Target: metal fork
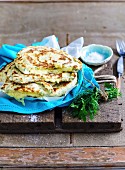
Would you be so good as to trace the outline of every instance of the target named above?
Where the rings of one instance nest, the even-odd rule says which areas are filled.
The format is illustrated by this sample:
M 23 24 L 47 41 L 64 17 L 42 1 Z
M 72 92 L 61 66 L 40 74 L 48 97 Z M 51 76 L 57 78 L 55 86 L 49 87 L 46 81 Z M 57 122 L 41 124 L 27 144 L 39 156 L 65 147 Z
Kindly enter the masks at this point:
M 116 85 L 120 92 L 121 86 L 121 78 L 124 71 L 124 68 L 123 59 L 125 56 L 125 42 L 122 40 L 116 40 L 116 45 L 117 51 L 120 56 L 119 60 L 118 58 L 117 67 L 118 78 L 117 81 L 117 85 Z

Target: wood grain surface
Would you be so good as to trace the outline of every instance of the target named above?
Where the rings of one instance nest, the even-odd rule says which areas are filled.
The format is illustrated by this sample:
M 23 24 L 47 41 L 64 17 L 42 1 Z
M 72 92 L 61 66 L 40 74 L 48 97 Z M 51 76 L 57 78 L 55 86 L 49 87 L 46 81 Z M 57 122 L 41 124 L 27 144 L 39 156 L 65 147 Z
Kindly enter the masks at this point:
M 97 1 L 93 0 L 0 0 L 0 2 L 15 2 L 13 3 L 18 2 L 25 2 L 23 3 L 28 2 L 32 2 L 36 3 L 39 2 L 43 3 L 58 2 L 71 2 L 69 3 L 76 2 L 104 2 L 104 0 L 95 0 Z M 118 0 L 105 0 L 105 2 L 119 2 Z M 120 2 L 123 2 L 125 1 L 125 0 L 120 0 Z
M 42 113 L 37 114 L 33 115 L 35 114 L 28 115 L 24 114 L 20 114 L 11 112 L 1 112 L 0 115 L 0 133 L 39 133 L 43 131 L 55 130 L 55 122 L 54 124 L 55 117 L 55 111 L 53 110 L 48 112 L 47 111 Z
M 0 28 L 0 44 L 5 43 L 9 43 L 11 44 L 21 42 L 19 43 L 24 43 L 29 44 L 36 40 L 40 40 L 44 37 L 49 35 L 54 34 L 59 37 L 61 47 L 65 45 L 65 38 L 66 33 L 73 34 L 71 35 L 77 34 L 77 36 L 85 36 L 85 37 L 89 36 L 91 37 L 95 35 L 94 40 L 97 42 L 96 35 L 103 35 L 100 37 L 110 36 L 115 37 L 119 36 L 125 38 L 124 30 L 125 26 L 124 18 L 125 14 L 125 3 L 120 2 L 112 3 L 114 2 L 107 3 L 109 2 L 95 3 L 97 2 L 90 3 L 86 2 L 82 3 L 83 2 L 71 3 L 66 2 L 64 3 L 22 3 L 0 3 L 0 9 L 1 13 L 0 18 L 1 23 Z M 118 8 L 120 13 L 118 16 Z M 105 43 L 107 42 L 102 42 Z
M 23 167 L 21 168 L 28 167 L 32 168 L 34 167 L 38 168 L 39 167 L 43 168 L 47 167 L 56 168 L 62 168 L 60 167 L 67 168 L 77 168 L 87 166 L 91 167 L 95 166 L 98 167 L 102 166 L 107 167 L 113 167 L 111 166 L 118 167 L 124 167 L 125 165 L 125 147 L 93 147 L 84 148 L 79 147 L 81 148 L 1 148 L 0 151 L 0 167 Z

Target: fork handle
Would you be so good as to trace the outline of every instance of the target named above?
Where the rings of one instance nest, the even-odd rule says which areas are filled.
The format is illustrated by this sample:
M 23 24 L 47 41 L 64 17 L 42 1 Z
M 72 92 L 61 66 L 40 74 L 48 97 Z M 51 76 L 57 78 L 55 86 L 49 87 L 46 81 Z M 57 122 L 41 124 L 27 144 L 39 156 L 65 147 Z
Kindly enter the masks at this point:
M 117 80 L 116 86 L 118 89 L 120 93 L 121 90 L 121 75 L 119 73 Z

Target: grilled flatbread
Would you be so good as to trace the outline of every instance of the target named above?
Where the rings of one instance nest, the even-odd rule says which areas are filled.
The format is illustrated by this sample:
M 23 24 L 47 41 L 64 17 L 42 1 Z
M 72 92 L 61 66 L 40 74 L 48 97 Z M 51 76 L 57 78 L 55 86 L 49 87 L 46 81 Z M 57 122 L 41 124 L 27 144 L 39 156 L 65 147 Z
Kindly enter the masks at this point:
M 3 83 L 4 83 L 1 87 L 1 91 L 21 102 L 24 104 L 24 98 L 29 97 L 39 98 L 48 97 L 60 97 L 68 93 L 71 89 L 75 87 L 77 83 L 77 73 L 82 67 L 82 63 L 80 60 L 69 55 L 65 52 L 61 50 L 58 50 L 51 48 L 39 46 L 30 46 L 28 47 L 23 49 L 17 54 L 17 58 L 12 62 L 7 65 L 2 69 L 0 71 L 0 78 Z
M 49 82 L 53 82 L 58 83 L 66 81 L 67 83 L 67 81 L 71 81 L 75 78 L 77 73 L 68 73 L 64 72 L 59 74 L 52 74 L 54 73 L 40 75 L 38 74 L 39 75 L 29 74 L 24 74 L 21 72 L 19 72 L 21 71 L 14 66 L 16 65 L 11 65 L 11 66 L 8 70 L 6 77 L 8 78 L 8 80 L 16 83 L 23 84 L 34 82 L 43 81 Z
M 54 85 L 53 84 L 54 93 L 52 93 L 49 95 L 54 97 L 55 96 L 61 97 L 59 96 L 65 95 L 68 91 L 69 93 L 69 89 L 70 90 L 76 86 L 77 82 L 77 76 L 74 78 L 75 79 L 69 82 L 62 82 L 58 84 L 58 83 Z
M 15 62 L 16 67 L 23 73 L 26 74 L 40 74 L 40 75 L 52 73 L 58 74 L 64 72 L 76 72 L 82 68 L 82 62 L 78 59 L 72 56 L 61 50 L 59 50 L 47 47 L 39 46 L 28 46 L 20 51 L 19 53 L 18 51 L 17 57 L 14 62 Z
M 55 96 L 55 97 L 58 96 L 58 97 L 62 96 L 71 89 L 77 84 L 77 76 L 76 76 L 73 81 L 68 82 L 64 82 L 58 83 L 57 84 L 53 83 L 48 84 L 39 82 L 35 83 L 22 84 L 18 84 L 11 82 L 7 82 L 2 85 L 1 90 L 8 95 L 15 98 L 17 100 L 23 103 L 24 105 L 24 98 L 29 96 L 39 98 L 46 96 L 46 97 Z
M 0 70 L 0 82 L 4 82 L 3 83 L 6 81 L 7 77 L 7 73 L 8 71 L 11 67 L 12 66 L 14 65 L 14 62 L 12 62 L 8 64 Z
M 3 86 L 2 84 L 1 90 L 8 95 L 15 98 L 17 100 L 23 103 L 21 104 L 24 104 L 24 98 L 28 96 L 36 97 L 38 98 L 44 96 L 48 96 L 51 92 L 52 94 L 52 91 L 47 89 L 48 88 L 44 88 L 46 87 L 40 84 L 35 83 L 31 83 L 23 85 L 18 84 L 11 82 L 6 82 L 6 84 L 5 82 Z

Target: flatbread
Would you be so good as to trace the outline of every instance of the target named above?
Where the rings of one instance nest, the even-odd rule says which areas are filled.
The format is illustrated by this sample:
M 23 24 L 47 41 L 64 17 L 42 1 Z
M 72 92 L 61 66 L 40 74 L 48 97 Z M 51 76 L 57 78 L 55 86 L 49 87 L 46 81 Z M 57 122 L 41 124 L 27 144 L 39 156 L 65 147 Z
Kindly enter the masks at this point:
M 8 95 L 15 98 L 16 100 L 21 101 L 24 105 L 24 98 L 27 97 L 33 97 L 40 98 L 45 96 L 46 97 L 59 97 L 64 95 L 70 90 L 74 87 L 76 86 L 77 82 L 77 76 L 76 76 L 73 81 L 68 82 L 54 83 L 47 83 L 46 85 L 46 82 L 42 83 L 42 82 L 31 83 L 25 84 L 19 84 L 11 82 L 6 82 L 2 85 L 1 90 Z
M 40 84 L 35 83 L 31 83 L 23 85 L 18 84 L 11 82 L 7 82 L 3 84 L 1 88 L 1 91 L 5 93 L 11 97 L 13 97 L 18 101 L 22 102 L 23 105 L 24 103 L 24 98 L 28 96 L 30 96 L 38 98 L 43 96 L 47 96 L 51 93 L 53 92 L 50 90 L 49 90 L 42 85 Z
M 0 70 L 0 78 L 3 83 L 1 87 L 1 91 L 21 102 L 24 104 L 24 99 L 27 97 L 41 98 L 46 97 L 59 97 L 63 96 L 68 93 L 71 89 L 75 87 L 77 83 L 77 73 L 82 67 L 82 62 L 78 59 L 74 57 L 71 56 L 65 52 L 61 50 L 58 50 L 51 48 L 39 46 L 30 46 L 23 49 L 19 52 L 18 51 L 17 57 L 14 61 L 5 66 L 4 68 Z
M 8 64 L 0 70 L 0 82 L 4 82 L 3 83 L 6 81 L 7 77 L 7 73 L 8 71 L 11 67 L 11 66 L 15 65 L 14 62 L 12 62 Z
M 61 97 L 60 96 L 67 94 L 67 92 L 68 92 L 76 86 L 77 82 L 77 76 L 74 78 L 75 79 L 69 82 L 62 82 L 58 84 L 57 82 L 54 86 L 53 84 L 53 87 L 54 93 L 52 93 L 49 95 L 54 97 L 55 96 Z
M 61 50 L 59 50 L 47 47 L 39 46 L 28 46 L 20 51 L 19 53 L 18 51 L 17 57 L 14 62 L 15 62 L 16 67 L 23 73 L 26 74 L 40 74 L 40 75 L 52 73 L 58 74 L 64 72 L 76 72 L 82 68 L 82 62 L 78 59 L 72 56 Z
M 67 73 L 65 72 L 57 74 L 52 74 L 54 73 L 40 75 L 38 74 L 34 75 L 36 74 L 23 74 L 20 70 L 16 68 L 15 64 L 11 65 L 6 74 L 6 78 L 8 78 L 8 80 L 16 83 L 23 84 L 34 82 L 43 81 L 49 82 L 53 82 L 58 83 L 67 81 L 66 82 L 72 81 L 75 78 L 77 73 Z

